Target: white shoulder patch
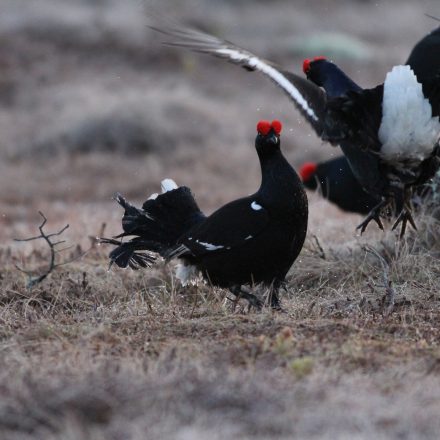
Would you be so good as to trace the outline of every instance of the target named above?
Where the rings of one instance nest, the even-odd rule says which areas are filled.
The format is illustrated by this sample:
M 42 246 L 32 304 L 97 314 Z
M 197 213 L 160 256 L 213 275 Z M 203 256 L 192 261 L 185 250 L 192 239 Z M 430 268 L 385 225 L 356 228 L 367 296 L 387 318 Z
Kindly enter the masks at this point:
M 164 193 L 178 188 L 178 187 L 174 180 L 167 178 L 161 181 L 161 185 L 162 193 Z
M 224 247 L 223 245 L 215 245 L 210 243 L 204 242 L 202 242 L 198 240 L 196 240 L 197 243 L 204 247 L 205 247 L 205 249 L 209 251 L 213 251 L 221 249 L 225 248 Z
M 252 209 L 257 211 L 263 209 L 261 205 L 260 205 L 255 201 L 254 200 L 251 204 L 251 207 Z
M 392 161 L 409 160 L 421 161 L 430 155 L 440 136 L 440 123 L 438 117 L 432 117 L 432 109 L 428 99 L 424 97 L 422 86 L 409 66 L 395 66 L 387 75 L 384 85 L 384 89 L 382 109 L 383 115 L 378 135 L 382 146 L 380 153 L 384 160 Z
M 147 200 L 154 200 L 158 197 L 158 193 L 155 193 L 151 194 Z

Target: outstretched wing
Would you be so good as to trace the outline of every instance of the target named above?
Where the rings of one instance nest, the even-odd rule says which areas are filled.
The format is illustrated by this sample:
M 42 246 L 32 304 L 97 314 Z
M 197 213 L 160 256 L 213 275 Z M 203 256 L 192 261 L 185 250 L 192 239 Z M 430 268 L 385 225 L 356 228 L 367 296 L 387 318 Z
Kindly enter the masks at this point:
M 183 27 L 160 27 L 150 26 L 151 28 L 172 38 L 172 40 L 163 43 L 170 46 L 181 47 L 198 52 L 212 55 L 238 65 L 250 71 L 258 71 L 270 79 L 286 93 L 300 112 L 312 126 L 319 136 L 321 135 L 323 118 L 326 105 L 326 95 L 319 87 L 306 79 L 285 70 L 276 64 L 259 57 L 248 51 L 230 42 L 200 31 Z
M 179 240 L 179 246 L 175 248 L 181 256 L 186 253 L 197 257 L 214 252 L 225 252 L 243 244 L 259 235 L 269 222 L 269 214 L 267 210 L 251 197 L 249 197 L 230 202 L 215 212 L 204 221 L 197 225 Z M 168 258 L 172 257 L 179 256 L 172 251 Z

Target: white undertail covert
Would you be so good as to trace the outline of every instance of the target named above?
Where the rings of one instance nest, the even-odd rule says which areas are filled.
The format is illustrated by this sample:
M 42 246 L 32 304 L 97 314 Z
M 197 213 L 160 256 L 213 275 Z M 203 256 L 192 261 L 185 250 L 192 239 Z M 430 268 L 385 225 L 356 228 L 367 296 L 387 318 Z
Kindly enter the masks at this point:
M 386 160 L 393 161 L 409 160 L 416 161 L 422 161 L 430 155 L 440 136 L 440 123 L 438 117 L 432 117 L 432 109 L 428 99 L 424 97 L 422 86 L 409 66 L 395 66 L 387 75 L 384 85 L 384 91 L 382 109 L 383 114 L 379 134 L 379 139 L 382 144 L 380 155 Z

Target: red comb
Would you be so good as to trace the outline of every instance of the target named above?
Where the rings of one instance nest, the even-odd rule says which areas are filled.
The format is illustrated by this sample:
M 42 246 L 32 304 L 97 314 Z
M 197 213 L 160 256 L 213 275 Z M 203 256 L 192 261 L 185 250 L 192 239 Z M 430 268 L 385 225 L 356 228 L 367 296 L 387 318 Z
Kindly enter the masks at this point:
M 303 72 L 306 73 L 310 70 L 310 66 L 311 60 L 309 59 L 305 59 L 303 62 Z
M 275 134 L 279 136 L 282 130 L 282 124 L 281 122 L 277 120 L 273 120 L 271 124 L 272 127 L 275 133 Z
M 309 179 L 313 177 L 317 169 L 317 163 L 307 162 L 302 165 L 300 169 L 300 176 L 303 182 L 305 182 L 309 180 Z
M 324 56 L 317 56 L 312 59 L 314 60 L 306 59 L 303 62 L 303 72 L 307 74 L 309 72 L 311 63 L 315 61 L 324 60 L 328 59 Z
M 257 132 L 265 136 L 266 135 L 268 134 L 271 128 L 271 125 L 269 121 L 263 120 L 261 121 L 259 121 L 257 125 Z

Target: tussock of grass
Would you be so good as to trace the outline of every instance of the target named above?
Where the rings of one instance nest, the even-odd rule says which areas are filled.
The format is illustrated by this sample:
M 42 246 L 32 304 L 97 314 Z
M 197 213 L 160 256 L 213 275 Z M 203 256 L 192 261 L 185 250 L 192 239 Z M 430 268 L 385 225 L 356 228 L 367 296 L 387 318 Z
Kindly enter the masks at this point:
M 0 384 L 5 396 L 0 405 L 0 425 L 10 438 L 54 438 L 58 435 L 75 438 L 116 438 L 119 431 L 134 438 L 154 437 L 171 438 L 183 429 L 192 439 L 233 435 L 288 438 L 295 434 L 329 436 L 337 432 L 336 419 L 344 424 L 344 433 L 362 431 L 366 435 L 383 435 L 400 430 L 410 436 L 418 431 L 419 416 L 408 409 L 438 393 L 439 350 L 437 342 L 440 338 L 437 253 L 440 237 L 437 221 L 426 212 L 416 218 L 420 230 L 398 243 L 393 233 L 386 233 L 378 242 L 370 243 L 389 265 L 389 277 L 396 291 L 394 311 L 388 316 L 384 315 L 383 267 L 377 257 L 366 251 L 364 238 L 347 250 L 341 246 L 328 247 L 311 237 L 299 260 L 292 269 L 283 302 L 285 313 L 247 311 L 245 302 L 234 308 L 224 291 L 202 285 L 183 288 L 175 280 L 171 268 L 162 265 L 145 272 L 114 270 L 106 272 L 107 259 L 103 248 L 94 248 L 83 260 L 58 269 L 48 280 L 29 291 L 10 264 L 17 258 L 28 266 L 41 264 L 46 257 L 45 250 L 2 256 L 1 331 L 0 335 L 2 352 Z M 394 396 L 405 395 L 408 423 L 394 410 L 384 417 L 382 409 L 390 392 Z M 359 418 L 353 425 L 354 412 L 346 407 L 362 403 L 363 410 L 375 423 L 368 429 Z M 425 420 L 431 420 L 425 437 L 429 439 L 437 422 L 435 400 L 426 405 Z M 313 423 L 306 411 L 312 403 L 320 424 Z M 353 380 L 359 381 L 358 393 L 349 392 Z M 326 406 L 334 405 L 331 419 L 326 416 Z

